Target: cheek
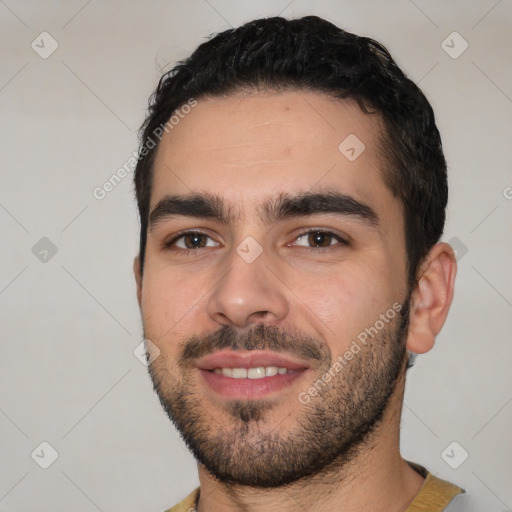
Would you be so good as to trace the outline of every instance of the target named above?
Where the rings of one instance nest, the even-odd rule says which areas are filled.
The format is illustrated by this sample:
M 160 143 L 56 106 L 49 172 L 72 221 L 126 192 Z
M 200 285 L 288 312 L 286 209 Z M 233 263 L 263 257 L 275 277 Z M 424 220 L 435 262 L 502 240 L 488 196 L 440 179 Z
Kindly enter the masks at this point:
M 327 273 L 303 274 L 296 276 L 295 283 L 290 287 L 294 293 L 293 298 L 297 309 L 295 313 L 296 319 L 303 318 L 315 328 L 325 340 L 333 340 L 334 343 L 343 344 L 347 341 L 351 333 L 360 321 L 360 317 L 364 310 L 368 301 L 364 293 L 365 288 L 353 272 L 337 273 L 331 268 Z M 335 346 L 330 346 L 331 350 L 335 350 Z
M 202 289 L 193 276 L 187 276 L 185 272 L 170 272 L 163 269 L 149 270 L 145 275 L 142 290 L 142 314 L 145 331 L 148 338 L 154 337 L 158 345 L 173 339 L 181 339 L 186 329 L 187 325 L 193 322 L 194 312 L 202 304 L 201 295 L 198 291 Z
M 359 333 L 379 319 L 379 315 L 391 307 L 394 301 L 388 295 L 387 283 L 383 277 L 379 277 L 367 268 L 361 268 L 355 265 L 346 265 L 342 272 L 329 271 L 308 276 L 304 274 L 296 280 L 293 289 L 298 300 L 296 302 L 297 309 L 296 314 L 297 318 L 308 318 L 310 323 L 319 332 L 329 345 L 333 356 L 345 352 L 350 345 L 351 341 L 356 338 Z
M 336 332 L 339 328 L 340 324 L 346 322 L 347 317 L 351 317 L 351 308 L 354 303 L 353 298 L 353 293 L 348 287 L 345 279 L 336 278 L 332 277 L 326 280 L 316 279 L 313 286 L 305 286 L 297 292 L 297 296 L 301 298 L 308 310 L 320 321 L 328 327 Z

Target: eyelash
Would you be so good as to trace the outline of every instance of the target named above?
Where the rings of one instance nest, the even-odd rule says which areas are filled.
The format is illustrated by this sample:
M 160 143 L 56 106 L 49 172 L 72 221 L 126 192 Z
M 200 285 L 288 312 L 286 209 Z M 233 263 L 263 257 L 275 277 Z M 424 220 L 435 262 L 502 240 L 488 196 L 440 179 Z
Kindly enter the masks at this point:
M 332 250 L 337 247 L 342 246 L 348 246 L 349 242 L 344 239 L 339 235 L 331 231 L 319 228 L 317 229 L 310 229 L 301 233 L 294 238 L 295 243 L 298 239 L 307 235 L 318 233 L 329 235 L 339 243 L 323 247 L 313 247 L 299 246 L 304 250 L 317 252 L 325 250 Z M 179 240 L 187 236 L 194 235 L 203 235 L 211 239 L 212 239 L 208 234 L 197 230 L 188 230 L 190 231 L 185 231 L 178 234 L 169 241 L 164 243 L 164 248 L 178 252 L 187 255 L 191 253 L 197 253 L 198 249 L 173 248 L 173 245 Z
M 347 246 L 349 245 L 348 241 L 343 238 L 339 235 L 332 231 L 324 229 L 318 228 L 316 229 L 310 229 L 300 234 L 296 237 L 294 241 L 296 241 L 300 238 L 309 235 L 319 233 L 331 236 L 339 244 L 334 244 L 323 247 L 315 247 L 299 246 L 303 250 L 310 252 L 311 251 L 316 252 L 328 250 L 333 250 L 342 246 Z
M 196 253 L 198 249 L 192 249 L 174 248 L 173 245 L 179 240 L 187 236 L 194 235 L 202 235 L 207 237 L 211 239 L 211 238 L 208 234 L 201 231 L 195 230 L 191 230 L 187 231 L 180 232 L 170 240 L 164 243 L 164 248 L 172 251 L 179 252 L 183 254 L 188 255 L 192 253 Z

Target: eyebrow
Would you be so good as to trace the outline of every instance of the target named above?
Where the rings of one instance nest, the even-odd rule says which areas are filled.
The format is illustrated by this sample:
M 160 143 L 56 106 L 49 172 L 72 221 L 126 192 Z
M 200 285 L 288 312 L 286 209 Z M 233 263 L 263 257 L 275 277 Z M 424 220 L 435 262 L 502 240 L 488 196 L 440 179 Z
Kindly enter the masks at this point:
M 369 226 L 374 227 L 379 227 L 379 218 L 375 211 L 369 206 L 350 196 L 336 192 L 327 192 L 319 193 L 305 193 L 292 196 L 285 194 L 280 195 L 277 200 L 271 200 L 267 201 L 262 210 L 262 215 L 268 223 L 294 217 L 310 216 L 316 214 L 335 214 L 352 218 L 356 220 L 362 221 Z
M 305 217 L 317 214 L 335 214 L 361 221 L 371 228 L 379 228 L 379 217 L 371 207 L 348 195 L 330 191 L 319 193 L 306 192 L 293 195 L 281 194 L 276 198 L 269 199 L 258 208 L 258 213 L 263 220 L 269 224 L 293 217 Z M 220 196 L 209 194 L 193 194 L 184 196 L 168 195 L 161 199 L 150 213 L 149 220 L 149 226 L 152 230 L 160 221 L 177 216 L 183 216 L 216 220 L 226 225 L 235 220 L 232 208 L 228 209 Z
M 195 194 L 186 196 L 168 195 L 159 201 L 155 207 L 151 212 L 149 218 L 149 225 L 150 229 L 163 220 L 177 216 L 185 216 L 199 218 L 207 218 L 214 219 L 226 224 L 230 221 L 229 215 L 225 215 L 222 198 L 208 194 Z

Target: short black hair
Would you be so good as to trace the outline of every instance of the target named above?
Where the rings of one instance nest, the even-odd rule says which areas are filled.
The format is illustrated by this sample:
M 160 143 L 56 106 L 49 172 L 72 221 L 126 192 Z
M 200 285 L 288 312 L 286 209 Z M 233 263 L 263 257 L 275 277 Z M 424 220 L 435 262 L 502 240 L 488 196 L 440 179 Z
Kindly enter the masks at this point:
M 384 182 L 403 205 L 407 256 L 407 274 L 409 285 L 415 284 L 418 267 L 430 249 L 440 238 L 443 232 L 448 194 L 446 165 L 439 133 L 432 108 L 420 88 L 402 72 L 383 45 L 370 38 L 352 34 L 319 17 L 309 16 L 292 20 L 276 17 L 254 20 L 239 27 L 221 32 L 199 46 L 191 55 L 162 76 L 155 92 L 150 99 L 148 114 L 141 128 L 140 151 L 134 179 L 141 224 L 140 241 L 140 262 L 143 269 L 147 235 L 153 166 L 157 145 L 148 150 L 147 141 L 165 125 L 176 111 L 192 99 L 197 100 L 203 97 L 227 96 L 242 90 L 305 90 L 321 92 L 338 99 L 354 99 L 365 113 L 380 115 L 384 128 L 380 143 L 385 164 L 382 170 Z

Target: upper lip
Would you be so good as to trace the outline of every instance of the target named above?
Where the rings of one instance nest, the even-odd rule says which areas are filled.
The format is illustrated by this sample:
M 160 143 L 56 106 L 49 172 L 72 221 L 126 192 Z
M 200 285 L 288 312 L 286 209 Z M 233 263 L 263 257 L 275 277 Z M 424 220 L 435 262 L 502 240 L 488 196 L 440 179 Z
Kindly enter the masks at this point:
M 269 366 L 274 366 L 284 368 L 288 370 L 302 370 L 311 367 L 305 361 L 287 354 L 267 351 L 259 351 L 255 350 L 247 351 L 234 351 L 225 349 L 203 357 L 196 360 L 196 367 L 202 370 L 212 370 L 216 368 L 245 368 Z

